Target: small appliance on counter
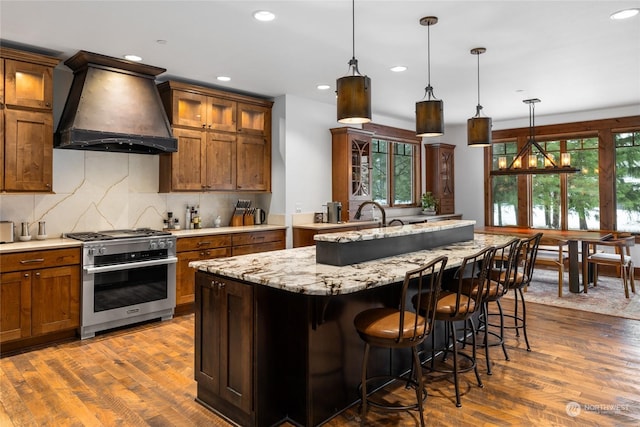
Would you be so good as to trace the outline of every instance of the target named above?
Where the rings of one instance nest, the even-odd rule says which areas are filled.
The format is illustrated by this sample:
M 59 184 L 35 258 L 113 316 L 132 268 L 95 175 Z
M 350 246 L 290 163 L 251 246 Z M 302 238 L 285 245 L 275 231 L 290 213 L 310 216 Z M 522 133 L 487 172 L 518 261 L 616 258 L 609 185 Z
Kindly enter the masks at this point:
M 15 224 L 11 221 L 0 221 L 0 243 L 13 243 L 15 239 Z
M 264 210 L 260 208 L 255 208 L 254 211 L 254 224 L 258 225 L 265 224 L 266 222 L 266 214 Z
M 341 221 L 341 215 L 342 207 L 341 202 L 327 202 L 327 222 L 336 224 Z

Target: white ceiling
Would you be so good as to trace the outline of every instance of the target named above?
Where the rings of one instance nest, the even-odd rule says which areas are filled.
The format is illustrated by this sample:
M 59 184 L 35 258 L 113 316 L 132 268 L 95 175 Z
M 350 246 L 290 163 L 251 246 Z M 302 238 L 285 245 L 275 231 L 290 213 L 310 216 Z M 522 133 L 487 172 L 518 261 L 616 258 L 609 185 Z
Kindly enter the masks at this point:
M 418 24 L 421 17 L 433 15 L 440 19 L 431 29 L 431 82 L 437 97 L 443 99 L 446 124 L 459 124 L 475 114 L 477 99 L 477 57 L 469 52 L 474 46 L 488 49 L 480 58 L 480 100 L 486 114 L 496 121 L 528 117 L 528 108 L 521 100 L 535 97 L 543 100 L 536 108 L 536 116 L 640 105 L 640 15 L 622 22 L 609 19 L 611 12 L 630 7 L 640 7 L 639 0 L 575 1 L 392 1 L 356 0 L 355 5 L 355 53 L 362 73 L 372 77 L 373 114 L 413 121 L 415 102 L 422 99 L 427 81 L 427 28 Z M 82 49 L 118 58 L 130 52 L 143 57 L 143 63 L 168 69 L 159 79 L 182 79 L 270 97 L 289 94 L 335 105 L 335 80 L 347 72 L 347 64 L 352 55 L 352 4 L 350 0 L 230 1 L 0 1 L 0 39 L 41 49 L 65 59 Z M 251 13 L 264 8 L 277 14 L 276 20 L 266 23 L 255 21 Z M 389 67 L 404 64 L 409 70 L 394 74 Z M 331 90 L 319 91 L 315 87 L 322 82 L 331 85 Z M 215 80 L 221 74 L 233 79 L 224 84 Z

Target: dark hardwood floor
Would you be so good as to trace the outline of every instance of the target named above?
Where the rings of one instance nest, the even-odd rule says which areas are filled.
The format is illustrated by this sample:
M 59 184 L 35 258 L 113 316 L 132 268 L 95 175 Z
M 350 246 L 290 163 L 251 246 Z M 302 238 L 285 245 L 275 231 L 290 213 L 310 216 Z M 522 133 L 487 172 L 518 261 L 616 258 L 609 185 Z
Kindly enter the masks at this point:
M 615 426 L 640 425 L 640 322 L 636 321 L 529 303 L 529 336 L 533 352 L 526 352 L 522 338 L 516 339 L 510 330 L 507 340 L 511 361 L 505 361 L 499 348 L 492 348 L 494 375 L 486 376 L 483 355 L 480 360 L 484 388 L 477 387 L 473 373 L 465 374 L 461 383 L 463 408 L 455 408 L 453 385 L 449 380 L 429 381 L 425 414 L 428 426 Z M 224 426 L 228 424 L 195 402 L 196 385 L 193 379 L 193 315 L 187 315 L 165 322 L 147 324 L 102 335 L 90 340 L 69 342 L 0 359 L 0 426 Z M 419 426 L 415 413 L 383 414 L 371 411 L 368 418 L 370 426 Z M 356 406 L 325 424 L 330 427 L 359 425 Z M 412 392 L 399 385 L 391 390 L 387 399 L 412 397 Z

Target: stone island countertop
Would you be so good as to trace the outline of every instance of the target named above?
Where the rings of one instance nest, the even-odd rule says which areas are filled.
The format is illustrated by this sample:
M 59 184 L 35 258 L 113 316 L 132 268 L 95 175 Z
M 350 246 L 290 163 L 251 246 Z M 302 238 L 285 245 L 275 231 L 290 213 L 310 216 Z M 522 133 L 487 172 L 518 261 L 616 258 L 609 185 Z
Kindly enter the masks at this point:
M 514 236 L 475 234 L 473 240 L 459 242 L 431 249 L 408 253 L 345 266 L 336 266 L 316 263 L 316 251 L 314 246 L 232 257 L 190 262 L 189 266 L 198 270 L 275 288 L 291 292 L 310 295 L 336 295 L 347 294 L 403 281 L 405 272 L 424 264 L 441 255 L 446 255 L 448 259 L 447 268 L 459 267 L 463 258 L 476 252 L 487 246 L 506 243 Z
M 357 231 L 340 232 L 320 234 L 314 236 L 314 240 L 323 242 L 346 243 L 369 240 L 381 239 L 411 235 L 420 234 L 427 232 L 431 232 L 447 230 L 469 226 L 473 227 L 477 223 L 473 220 L 445 220 L 435 222 L 414 224 L 402 226 L 395 226 L 379 228 L 365 229 Z

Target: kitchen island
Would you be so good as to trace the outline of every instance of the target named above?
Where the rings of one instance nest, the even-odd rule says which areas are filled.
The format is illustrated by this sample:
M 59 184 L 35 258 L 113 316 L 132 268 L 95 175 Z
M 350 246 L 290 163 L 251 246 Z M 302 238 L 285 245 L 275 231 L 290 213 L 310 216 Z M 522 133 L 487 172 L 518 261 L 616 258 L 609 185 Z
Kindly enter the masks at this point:
M 371 307 L 397 304 L 399 286 L 406 272 L 441 255 L 448 256 L 447 272 L 452 273 L 465 256 L 472 254 L 487 246 L 507 242 L 508 236 L 477 234 L 473 239 L 443 246 L 345 266 L 317 264 L 315 247 L 307 247 L 220 259 L 192 262 L 190 266 L 197 269 L 196 280 L 196 337 L 195 374 L 198 385 L 198 401 L 236 424 L 246 426 L 269 426 L 287 420 L 299 425 L 318 426 L 359 400 L 357 386 L 359 382 L 363 345 L 353 326 L 353 319 L 358 312 Z M 396 374 L 408 370 L 410 357 L 396 351 L 377 349 L 370 360 L 376 360 L 370 367 L 372 375 Z

